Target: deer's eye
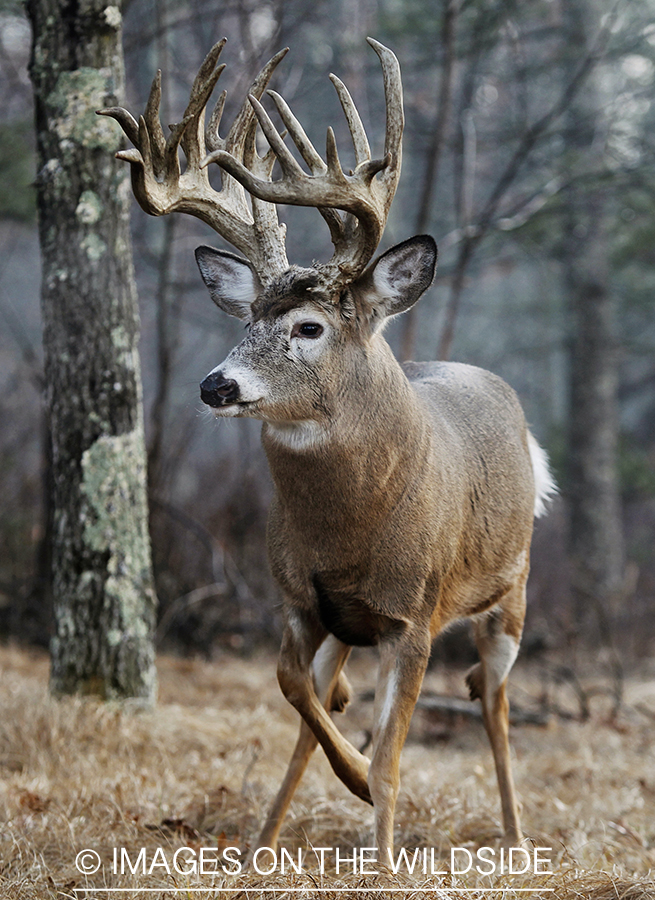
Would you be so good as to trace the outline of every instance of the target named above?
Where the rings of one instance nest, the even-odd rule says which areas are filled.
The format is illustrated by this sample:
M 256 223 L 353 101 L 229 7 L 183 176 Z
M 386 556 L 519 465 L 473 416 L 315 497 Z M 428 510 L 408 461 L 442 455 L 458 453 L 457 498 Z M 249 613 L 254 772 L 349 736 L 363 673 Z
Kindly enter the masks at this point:
M 318 338 L 323 332 L 323 326 L 317 323 L 307 322 L 295 324 L 290 337 L 295 337 L 299 336 L 307 338 Z

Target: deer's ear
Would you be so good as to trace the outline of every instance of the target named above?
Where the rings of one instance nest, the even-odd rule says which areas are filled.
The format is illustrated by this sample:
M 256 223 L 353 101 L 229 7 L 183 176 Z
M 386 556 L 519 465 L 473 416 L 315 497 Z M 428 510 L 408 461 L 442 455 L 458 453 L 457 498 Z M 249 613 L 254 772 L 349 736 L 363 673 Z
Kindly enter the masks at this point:
M 369 290 L 374 296 L 369 296 L 383 318 L 397 315 L 409 309 L 431 285 L 436 271 L 437 257 L 437 245 L 430 235 L 419 235 L 399 244 L 382 254 L 361 277 L 366 279 Z
M 196 260 L 202 277 L 214 302 L 227 313 L 241 319 L 249 319 L 251 312 L 251 305 L 256 298 L 261 288 L 258 277 L 247 261 L 229 252 L 215 249 L 208 246 L 199 246 L 195 252 Z

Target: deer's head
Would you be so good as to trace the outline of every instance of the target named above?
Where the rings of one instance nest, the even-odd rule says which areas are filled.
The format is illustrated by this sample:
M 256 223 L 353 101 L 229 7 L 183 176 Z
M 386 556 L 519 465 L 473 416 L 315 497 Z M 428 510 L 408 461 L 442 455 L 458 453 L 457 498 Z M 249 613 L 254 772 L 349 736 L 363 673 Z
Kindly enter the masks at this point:
M 154 215 L 183 211 L 203 219 L 244 256 L 200 246 L 195 256 L 211 297 L 221 309 L 249 322 L 249 335 L 201 383 L 201 398 L 221 416 L 252 416 L 274 422 L 301 422 L 329 415 L 345 381 L 366 366 L 369 349 L 387 319 L 410 308 L 433 281 L 437 248 L 431 237 L 419 236 L 396 246 L 371 263 L 385 225 L 400 173 L 403 108 L 399 64 L 391 50 L 368 38 L 382 65 L 386 106 L 385 156 L 373 160 L 363 125 L 346 86 L 334 75 L 330 76 L 339 97 L 354 144 L 356 168 L 347 174 L 341 166 L 332 129 L 328 129 L 325 162 L 281 96 L 268 92 L 309 173 L 295 159 L 260 102 L 273 71 L 287 51 L 281 51 L 262 69 L 226 138 L 218 136 L 225 97 L 223 92 L 205 130 L 205 106 L 224 67 L 217 64 L 225 40 L 212 47 L 196 78 L 185 114 L 165 141 L 159 118 L 160 76 L 155 77 L 146 109 L 138 124 L 128 111 L 117 108 L 101 111 L 117 119 L 136 148 L 117 155 L 131 163 L 133 189 L 142 209 Z M 277 203 L 316 207 L 327 223 L 335 251 L 330 261 L 307 268 L 289 265 L 284 247 L 285 227 L 278 224 Z M 222 168 L 222 189 L 213 189 L 207 174 L 211 162 Z M 262 158 L 256 150 L 255 135 L 259 123 L 271 149 Z M 181 145 L 186 157 L 186 169 L 181 172 L 178 149 Z M 271 178 L 276 160 L 282 173 L 278 181 Z

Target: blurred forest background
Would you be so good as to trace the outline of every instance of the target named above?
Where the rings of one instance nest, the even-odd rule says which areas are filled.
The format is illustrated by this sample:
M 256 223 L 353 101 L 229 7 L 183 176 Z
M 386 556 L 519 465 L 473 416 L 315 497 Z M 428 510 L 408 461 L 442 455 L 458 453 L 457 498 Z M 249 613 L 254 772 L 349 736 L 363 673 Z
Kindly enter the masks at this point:
M 655 142 L 655 0 L 334 0 L 129 0 L 123 10 L 128 109 L 142 111 L 155 70 L 163 69 L 163 122 L 179 121 L 195 73 L 212 43 L 226 35 L 222 86 L 228 89 L 228 122 L 263 62 L 286 44 L 292 49 L 273 80 L 320 150 L 327 124 L 335 126 L 342 159 L 348 155 L 347 127 L 327 75 L 332 70 L 347 82 L 378 155 L 384 134 L 384 102 L 378 60 L 364 41 L 369 34 L 394 49 L 403 71 L 406 118 L 403 173 L 381 250 L 420 231 L 433 234 L 440 248 L 437 282 L 412 313 L 394 322 L 387 335 L 399 358 L 450 358 L 486 367 L 505 377 L 519 393 L 534 433 L 550 454 L 561 494 L 535 534 L 525 651 L 529 654 L 603 646 L 608 658 L 636 661 L 652 652 L 655 636 Z M 246 653 L 278 638 L 277 593 L 266 564 L 264 537 L 270 486 L 256 422 L 216 422 L 200 403 L 197 383 L 241 337 L 242 324 L 215 310 L 197 273 L 192 250 L 200 243 L 221 243 L 213 232 L 191 217 L 150 218 L 133 203 L 132 227 L 142 326 L 141 344 L 149 471 L 150 520 L 159 608 L 158 647 L 212 656 L 223 648 Z M 48 443 L 43 400 L 39 255 L 34 194 L 35 164 L 32 93 L 28 70 L 32 34 L 20 2 L 0 0 L 0 636 L 47 646 L 51 627 L 48 545 Z M 303 265 L 330 256 L 329 232 L 315 210 L 283 209 L 289 258 Z M 437 654 L 467 653 L 452 636 Z

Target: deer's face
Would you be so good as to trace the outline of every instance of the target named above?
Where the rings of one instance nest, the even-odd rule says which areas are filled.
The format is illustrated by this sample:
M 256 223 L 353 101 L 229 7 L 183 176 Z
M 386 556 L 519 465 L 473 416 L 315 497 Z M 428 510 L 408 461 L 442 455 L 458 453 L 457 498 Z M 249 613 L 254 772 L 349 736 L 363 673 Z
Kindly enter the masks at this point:
M 333 373 L 339 369 L 344 337 L 337 314 L 310 300 L 281 312 L 272 312 L 251 320 L 247 336 L 201 383 L 201 399 L 212 408 L 217 416 L 249 416 L 273 422 L 294 422 L 322 419 L 331 412 L 335 380 Z
M 384 254 L 351 285 L 335 287 L 334 273 L 320 268 L 303 269 L 293 266 L 264 288 L 248 263 L 232 254 L 202 246 L 196 252 L 199 268 L 213 300 L 225 311 L 249 322 L 248 336 L 201 382 L 201 398 L 219 416 L 252 416 L 280 426 L 303 423 L 325 424 L 346 394 L 364 380 L 371 338 L 388 318 L 412 306 L 433 280 L 437 249 L 432 239 L 423 236 L 407 241 Z

